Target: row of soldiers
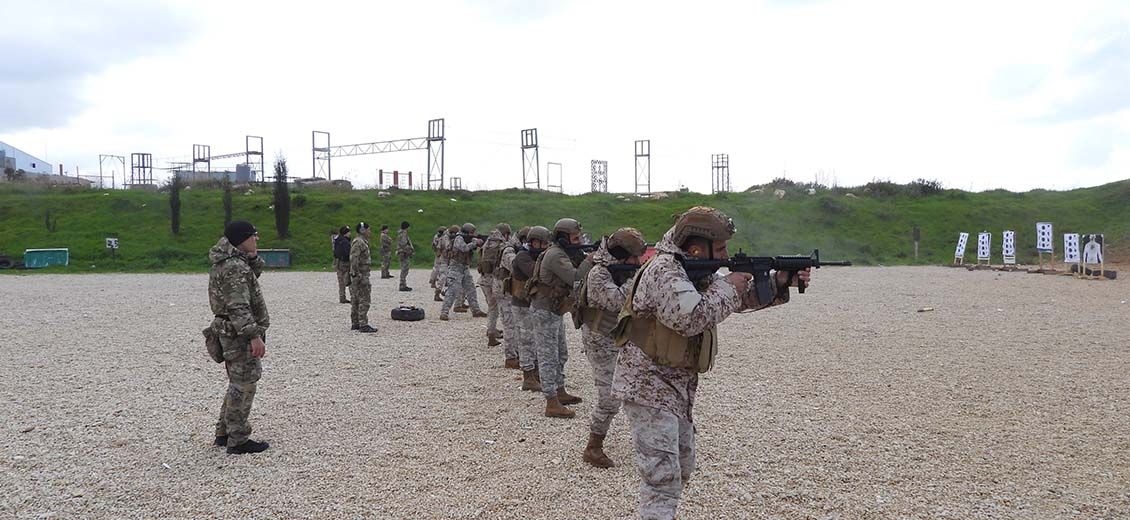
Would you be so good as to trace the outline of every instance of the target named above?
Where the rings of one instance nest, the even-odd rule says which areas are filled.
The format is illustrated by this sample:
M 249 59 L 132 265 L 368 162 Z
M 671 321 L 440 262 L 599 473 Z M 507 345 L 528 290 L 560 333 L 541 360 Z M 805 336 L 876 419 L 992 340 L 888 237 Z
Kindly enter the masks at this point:
M 590 255 L 581 244 L 581 225 L 574 219 L 560 219 L 551 230 L 540 226 L 524 228 L 513 237 L 509 225 L 499 224 L 487 238 L 478 237 L 472 224 L 457 229 L 448 246 L 442 319 L 447 319 L 453 304 L 466 297 L 476 315 L 481 315 L 468 269 L 476 249 L 493 265 L 479 267 L 489 275 L 490 293 L 503 320 L 506 366 L 523 370 L 523 390 L 543 391 L 546 416 L 567 418 L 575 416 L 566 406 L 582 400 L 565 392 L 566 343 L 564 315 L 570 312 L 581 329 L 585 352 L 593 371 L 598 396 L 583 459 L 597 468 L 614 466 L 602 447 L 612 421 L 622 407 L 629 419 L 640 483 L 639 510 L 641 518 L 673 519 L 682 493 L 695 467 L 695 432 L 692 411 L 700 374 L 713 368 L 719 344 L 717 325 L 732 313 L 757 310 L 789 302 L 791 285 L 810 284 L 810 271 L 778 272 L 759 283 L 769 287 L 756 287 L 749 273 L 717 274 L 717 261 L 700 267 L 691 261 L 728 259 L 727 243 L 737 231 L 731 219 L 714 208 L 694 207 L 680 215 L 655 246 L 655 256 L 639 267 L 647 246 L 641 232 L 625 226 L 601 241 Z M 270 323 L 257 279 L 263 263 L 256 256 L 257 232 L 247 222 L 232 222 L 212 251 L 209 296 L 215 319 L 204 334 L 219 338 L 213 358 L 225 362 L 230 383 L 216 428 L 216 445 L 226 445 L 229 453 L 251 453 L 267 449 L 266 443 L 251 442 L 248 415 L 261 369 L 258 361 L 265 353 L 265 332 Z M 358 225 L 366 247 L 353 249 L 350 254 L 367 256 L 368 225 Z M 358 265 L 357 273 L 367 277 L 367 265 Z M 442 268 L 432 274 L 438 285 Z M 352 298 L 368 296 L 364 288 Z M 770 301 L 759 301 L 759 289 Z

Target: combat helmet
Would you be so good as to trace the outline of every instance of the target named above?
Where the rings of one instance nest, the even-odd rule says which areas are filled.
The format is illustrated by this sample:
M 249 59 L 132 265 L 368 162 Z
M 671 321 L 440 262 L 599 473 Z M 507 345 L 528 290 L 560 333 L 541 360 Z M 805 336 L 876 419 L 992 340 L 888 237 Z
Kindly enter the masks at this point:
M 545 243 L 550 242 L 550 231 L 546 228 L 542 226 L 535 226 L 530 228 L 527 235 L 528 241 L 539 240 Z
M 467 234 L 474 234 L 476 230 L 476 227 L 471 223 L 465 223 L 462 227 L 462 233 Z
M 526 242 L 531 228 L 529 226 L 525 226 L 518 230 L 517 236 L 518 240 L 523 243 Z
M 674 244 L 681 246 L 688 237 L 699 237 L 714 241 L 726 241 L 733 237 L 736 229 L 732 219 L 719 210 L 704 206 L 697 206 L 688 210 L 676 218 L 671 239 Z
M 504 235 L 509 236 L 512 232 L 511 226 L 507 223 L 500 223 L 496 226 L 496 230 Z
M 618 230 L 606 239 L 606 246 L 610 253 L 618 259 L 623 260 L 632 256 L 640 256 L 644 254 L 646 250 L 646 243 L 644 237 L 641 232 L 634 228 L 629 227 L 625 227 Z
M 553 229 L 554 233 L 562 232 L 567 233 L 579 233 L 582 231 L 582 227 L 577 220 L 570 218 L 562 218 L 556 222 Z
M 455 234 L 459 233 L 460 229 L 461 228 L 457 225 L 452 225 L 446 229 L 451 234 Z

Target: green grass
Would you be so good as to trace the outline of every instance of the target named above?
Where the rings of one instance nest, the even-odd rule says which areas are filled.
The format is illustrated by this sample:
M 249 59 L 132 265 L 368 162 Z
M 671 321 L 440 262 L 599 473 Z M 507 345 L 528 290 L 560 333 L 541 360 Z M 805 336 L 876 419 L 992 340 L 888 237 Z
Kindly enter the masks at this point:
M 876 198 L 856 189 L 857 199 L 826 191 L 811 197 L 794 188 L 784 200 L 776 200 L 770 188 L 761 193 L 729 193 L 715 196 L 681 192 L 663 200 L 621 199 L 607 193 L 576 196 L 514 190 L 483 192 L 395 192 L 381 199 L 375 191 L 344 191 L 298 188 L 292 190 L 291 238 L 276 237 L 269 185 L 234 194 L 234 218 L 255 222 L 261 234 L 260 248 L 290 248 L 295 269 L 315 270 L 330 269 L 330 229 L 362 220 L 396 230 L 402 220 L 410 220 L 417 249 L 416 265 L 431 265 L 430 239 L 437 226 L 473 222 L 483 231 L 502 220 L 513 225 L 538 224 L 549 226 L 560 216 L 577 217 L 593 236 L 627 225 L 640 228 L 651 242 L 670 226 L 672 215 L 695 205 L 710 205 L 726 211 L 737 223 L 738 233 L 733 246 L 758 255 L 806 253 L 817 247 L 825 259 L 848 259 L 860 264 L 949 264 L 959 230 L 973 234 L 966 258 L 975 255 L 975 233 L 986 229 L 994 234 L 994 262 L 999 262 L 1000 231 L 1016 229 L 1020 263 L 1035 261 L 1035 221 L 1054 221 L 1057 240 L 1062 232 L 1105 232 L 1113 253 L 1125 259 L 1130 235 L 1130 180 L 1064 192 L 1037 190 L 1024 193 L 997 191 L 974 193 L 952 190 L 929 196 L 897 195 Z M 194 188 L 182 193 L 182 233 L 171 235 L 167 193 L 137 191 L 57 190 L 0 185 L 0 252 L 19 260 L 25 248 L 68 247 L 72 265 L 44 272 L 191 272 L 207 270 L 206 251 L 221 236 L 223 215 L 220 190 Z M 919 261 L 913 260 L 912 229 L 916 224 L 923 229 Z M 117 235 L 121 245 L 115 258 L 104 247 L 104 238 Z M 43 219 L 48 210 L 57 224 L 50 232 Z

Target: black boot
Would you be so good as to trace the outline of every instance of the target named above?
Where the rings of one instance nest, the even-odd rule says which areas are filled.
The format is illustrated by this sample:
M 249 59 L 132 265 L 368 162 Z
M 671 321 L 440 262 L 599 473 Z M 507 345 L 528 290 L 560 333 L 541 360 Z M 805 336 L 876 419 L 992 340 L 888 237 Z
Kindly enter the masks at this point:
M 405 286 L 401 286 L 399 289 L 399 291 L 404 292 L 408 292 L 413 290 L 412 288 Z
M 258 453 L 266 450 L 269 446 L 269 444 L 265 442 L 257 442 L 249 439 L 240 445 L 228 447 L 226 451 L 229 454 L 235 454 Z
M 351 330 L 357 330 L 361 327 L 357 324 L 352 324 L 351 326 Z
M 364 325 L 364 326 L 359 327 L 358 331 L 362 333 L 375 333 L 379 330 L 368 325 Z
M 214 441 L 214 445 L 222 447 L 227 445 L 228 435 L 223 435 L 221 436 L 216 436 Z

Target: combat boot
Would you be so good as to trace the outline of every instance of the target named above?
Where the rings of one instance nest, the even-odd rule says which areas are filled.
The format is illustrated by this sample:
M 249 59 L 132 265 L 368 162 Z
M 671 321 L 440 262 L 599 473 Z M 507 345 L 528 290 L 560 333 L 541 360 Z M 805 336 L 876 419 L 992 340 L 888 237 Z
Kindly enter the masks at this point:
M 488 316 L 488 314 L 487 313 L 480 310 L 475 310 L 473 311 L 472 312 L 472 317 L 477 318 L 484 318 Z
M 339 303 L 343 304 L 347 304 L 351 303 L 350 300 L 346 299 L 341 299 L 340 298 Z
M 443 299 L 440 294 L 438 290 L 435 292 L 433 300 L 437 302 L 443 302 Z
M 413 289 L 407 286 L 401 286 L 399 289 L 399 291 L 404 292 L 408 292 L 413 290 Z
M 520 369 L 519 362 L 518 358 L 507 358 L 504 364 L 504 368 L 511 369 Z
M 590 433 L 588 443 L 583 452 L 583 460 L 587 463 L 595 467 L 602 468 L 610 468 L 616 465 L 603 451 L 603 443 L 605 436 Z
M 497 334 L 488 333 L 487 335 L 488 341 L 487 345 L 492 347 L 501 345 Z
M 546 399 L 546 407 L 544 413 L 545 417 L 566 418 L 572 418 L 575 416 L 575 412 L 563 406 L 556 397 L 551 397 Z
M 459 313 L 464 313 L 468 312 L 469 308 L 469 307 L 462 305 L 458 305 L 453 308 L 454 312 Z
M 227 445 L 227 441 L 228 437 L 226 434 L 221 436 L 216 436 L 214 441 L 214 445 L 217 446 L 222 447 Z
M 362 333 L 375 333 L 379 330 L 369 325 L 359 326 L 358 331 Z
M 449 321 L 449 316 L 444 314 L 441 314 L 439 318 L 442 321 Z
M 352 324 L 351 326 L 351 330 L 357 330 L 361 327 L 357 324 Z
M 235 446 L 231 446 L 227 447 L 226 452 L 229 454 L 235 454 L 258 453 L 266 450 L 269 446 L 269 444 L 265 442 L 257 442 L 249 439 L 242 444 Z
M 530 391 L 541 392 L 542 390 L 540 383 L 537 378 L 537 370 L 523 371 L 523 380 L 521 390 L 526 391 Z
M 567 393 L 564 387 L 560 387 L 557 391 L 557 398 L 561 404 L 565 405 L 569 405 L 578 404 L 583 402 L 581 398 Z

